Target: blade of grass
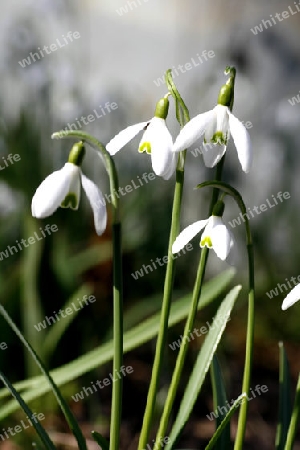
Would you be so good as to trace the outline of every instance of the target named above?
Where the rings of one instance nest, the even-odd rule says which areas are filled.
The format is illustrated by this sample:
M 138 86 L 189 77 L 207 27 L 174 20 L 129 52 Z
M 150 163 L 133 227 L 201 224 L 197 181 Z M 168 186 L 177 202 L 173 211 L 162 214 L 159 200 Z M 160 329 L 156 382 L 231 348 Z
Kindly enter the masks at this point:
M 236 410 L 242 403 L 244 400 L 247 401 L 247 396 L 245 392 L 238 397 L 230 408 L 225 417 L 218 427 L 208 444 L 205 448 L 205 450 L 211 450 L 216 447 L 215 446 L 219 439 L 222 435 L 223 434 L 223 430 L 227 427 L 232 416 Z M 229 448 L 231 447 L 227 447 L 227 449 Z
M 211 364 L 212 359 L 226 326 L 227 321 L 241 289 L 241 286 L 237 286 L 230 291 L 222 302 L 217 312 L 214 326 L 209 331 L 197 358 L 182 399 L 177 416 L 169 434 L 169 441 L 165 448 L 166 450 L 170 450 L 176 441 L 180 433 L 188 419 L 202 387 L 205 378 Z
M 24 412 L 28 417 L 28 418 L 32 419 L 32 424 L 41 440 L 44 444 L 48 450 L 56 450 L 55 446 L 46 432 L 38 420 L 34 419 L 33 413 L 13 386 L 2 372 L 0 370 L 0 378 L 12 395 L 17 401 Z
M 286 443 L 284 449 L 285 450 L 292 450 L 296 436 L 297 430 L 297 426 L 299 421 L 300 407 L 300 375 L 299 375 L 297 384 L 296 389 L 295 399 L 293 409 L 290 423 L 287 435 Z
M 87 372 L 112 360 L 113 354 L 112 341 L 110 340 L 73 361 L 59 368 L 52 371 L 51 374 L 58 386 L 60 386 Z M 156 336 L 158 331 L 160 313 L 157 313 L 124 334 L 124 352 L 127 352 L 143 344 Z M 214 300 L 226 287 L 233 278 L 235 271 L 230 268 L 212 279 L 204 285 L 202 292 L 202 296 L 199 302 L 198 311 Z M 16 383 L 17 388 L 29 390 L 21 395 L 28 401 L 35 399 L 49 391 L 49 386 L 44 377 L 39 376 L 28 380 L 24 380 Z M 181 321 L 187 316 L 190 303 L 190 293 L 172 304 L 169 322 L 169 327 Z M 2 406 L 0 412 L 0 419 L 4 418 L 9 414 L 17 409 L 15 402 L 10 402 Z M 0 398 L 7 394 L 2 390 L 0 393 Z
M 64 414 L 67 421 L 77 441 L 80 450 L 87 450 L 86 443 L 85 439 L 78 424 L 76 420 L 53 380 L 51 376 L 41 360 L 29 343 L 12 320 L 2 305 L 0 305 L 0 313 L 18 337 L 25 347 L 29 352 L 33 358 L 35 362 L 43 374 L 47 379 L 61 409 Z
M 286 440 L 292 412 L 291 399 L 291 385 L 289 365 L 285 349 L 281 341 L 279 344 L 279 381 L 280 385 L 279 398 L 279 415 L 276 436 L 276 450 L 283 450 L 285 445 Z
M 217 356 L 215 354 L 210 368 L 212 384 L 213 392 L 213 398 L 214 410 L 218 410 L 218 406 L 222 407 L 226 407 L 227 399 L 226 391 L 224 382 L 221 370 Z M 229 421 L 222 433 L 221 437 L 218 442 L 216 446 L 216 450 L 227 450 L 230 446 L 230 423 Z M 216 429 L 220 426 L 223 419 L 218 415 L 216 419 Z
M 109 450 L 109 442 L 99 433 L 95 431 L 93 431 L 91 432 L 92 436 L 96 442 L 100 446 L 102 450 Z

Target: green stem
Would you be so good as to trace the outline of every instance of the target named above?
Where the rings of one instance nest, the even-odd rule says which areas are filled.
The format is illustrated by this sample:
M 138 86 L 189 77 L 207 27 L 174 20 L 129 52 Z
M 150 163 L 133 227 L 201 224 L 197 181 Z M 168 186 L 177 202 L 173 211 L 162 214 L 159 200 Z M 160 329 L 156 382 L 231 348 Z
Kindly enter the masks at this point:
M 122 300 L 123 296 L 122 287 L 122 265 L 121 242 L 121 223 L 115 224 L 113 226 L 113 285 L 114 321 L 113 319 L 114 333 L 114 348 L 113 371 L 114 375 L 120 374 L 120 369 L 123 363 L 123 304 Z M 114 381 L 113 385 L 111 418 L 110 439 L 110 450 L 119 450 L 121 418 L 122 404 L 122 385 L 123 387 L 122 377 L 117 376 L 118 379 Z
M 172 256 L 172 245 L 179 232 L 180 217 L 184 180 L 184 168 L 186 151 L 182 151 L 179 155 L 176 171 L 176 179 L 173 202 L 171 224 L 168 248 L 168 254 L 169 256 L 166 270 L 162 308 L 159 331 L 157 340 L 154 360 L 151 379 L 147 398 L 147 402 L 145 410 L 138 448 L 140 450 L 147 446 L 153 417 L 159 380 L 163 359 L 163 355 L 166 342 L 168 327 L 168 322 L 172 297 L 175 263 L 175 261 Z M 173 81 L 170 68 L 165 74 L 166 84 L 175 101 L 176 115 L 178 122 L 182 128 L 190 119 L 188 110 Z
M 178 388 L 188 348 L 189 341 L 188 336 L 192 328 L 193 328 L 196 315 L 198 308 L 198 303 L 201 293 L 203 280 L 205 275 L 205 271 L 209 252 L 207 247 L 204 247 L 201 253 L 198 267 L 197 274 L 192 296 L 192 302 L 188 317 L 185 326 L 180 348 L 168 393 L 156 438 L 154 449 L 159 448 L 160 443 L 165 436 L 170 416 Z M 216 181 L 221 179 L 224 162 L 224 156 L 217 166 L 215 175 Z M 215 188 L 213 191 L 209 211 L 210 216 L 219 194 L 219 189 Z
M 169 257 L 167 265 L 165 280 L 159 331 L 157 341 L 151 379 L 148 394 L 147 401 L 139 443 L 138 450 L 145 449 L 148 443 L 150 430 L 153 416 L 159 380 L 163 358 L 168 328 L 168 321 L 172 297 L 173 280 L 174 276 L 175 261 L 172 257 L 172 246 L 174 241 L 178 234 L 179 228 L 180 214 L 184 180 L 184 171 L 181 169 L 176 169 L 176 180 L 173 205 L 171 227 L 169 240 L 168 253 Z
M 248 303 L 248 319 L 247 326 L 246 349 L 244 371 L 242 388 L 242 392 L 248 395 L 250 390 L 251 372 L 252 368 L 253 352 L 254 330 L 255 301 L 254 280 L 254 260 L 252 239 L 249 221 L 247 217 L 247 210 L 242 198 L 238 191 L 225 183 L 219 182 L 204 182 L 197 186 L 199 188 L 209 186 L 223 190 L 227 194 L 233 197 L 238 205 L 244 218 L 245 223 L 247 246 L 248 262 L 249 280 Z M 248 401 L 242 403 L 239 415 L 237 432 L 235 442 L 234 450 L 240 450 L 242 449 L 246 428 L 246 423 L 248 408 Z
M 298 421 L 299 421 L 300 405 L 300 375 L 299 375 L 297 384 L 296 388 L 296 392 L 293 410 L 291 419 L 289 427 L 286 441 L 285 445 L 284 450 L 292 450 L 294 442 L 296 437 Z
M 70 131 L 55 132 L 51 137 L 56 139 L 65 138 L 78 138 L 88 142 L 94 148 L 100 153 L 104 160 L 106 169 L 109 176 L 113 221 L 113 288 L 114 322 L 113 320 L 114 336 L 114 349 L 113 374 L 119 374 L 123 361 L 123 318 L 122 265 L 121 228 L 119 209 L 119 200 L 117 194 L 119 187 L 118 177 L 114 161 L 102 143 L 92 136 L 82 131 Z M 123 378 L 118 376 L 112 387 L 112 402 L 110 432 L 110 450 L 119 450 L 120 446 L 120 431 L 122 403 L 122 394 Z
M 208 250 L 206 247 L 202 250 L 198 268 L 196 280 L 193 291 L 192 299 L 192 303 L 185 326 L 180 348 L 168 393 L 165 404 L 158 431 L 156 436 L 156 440 L 153 448 L 158 449 L 161 444 L 160 444 L 165 437 L 170 415 L 176 395 L 185 360 L 186 355 L 189 345 L 188 339 L 186 339 L 191 331 L 193 326 L 198 307 L 198 301 L 201 294 L 202 283 L 204 278 L 206 265 L 208 254 Z

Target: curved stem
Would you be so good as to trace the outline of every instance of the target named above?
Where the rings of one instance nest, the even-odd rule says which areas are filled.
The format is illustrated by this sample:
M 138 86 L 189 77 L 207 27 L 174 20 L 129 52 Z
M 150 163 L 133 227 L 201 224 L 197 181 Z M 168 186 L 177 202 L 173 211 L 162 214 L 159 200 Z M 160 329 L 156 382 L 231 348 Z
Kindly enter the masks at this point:
M 225 183 L 219 182 L 204 182 L 196 187 L 201 188 L 207 186 L 218 188 L 222 190 L 234 198 L 238 205 L 244 218 L 245 224 L 247 245 L 249 280 L 248 303 L 248 321 L 247 326 L 246 349 L 244 371 L 242 389 L 243 393 L 249 394 L 250 386 L 253 355 L 254 327 L 255 302 L 254 279 L 254 260 L 252 239 L 249 221 L 247 217 L 247 210 L 242 198 L 238 191 Z M 240 450 L 242 449 L 246 428 L 246 423 L 248 408 L 248 401 L 242 403 L 239 415 L 237 432 L 235 442 L 234 450 Z
M 119 200 L 117 194 L 119 186 L 117 171 L 113 159 L 102 143 L 92 136 L 82 131 L 74 131 L 70 130 L 53 133 L 52 138 L 56 139 L 71 138 L 78 138 L 87 142 L 95 149 L 100 152 L 100 154 L 103 158 L 108 175 L 109 175 L 113 222 L 112 228 L 113 236 L 113 307 L 114 348 L 113 374 L 117 376 L 112 386 L 112 402 L 110 432 L 110 450 L 119 450 L 120 446 L 120 433 L 122 402 L 122 390 L 123 382 L 122 377 L 119 377 L 120 371 L 123 361 L 123 316 L 122 261 L 121 228 L 119 209 Z

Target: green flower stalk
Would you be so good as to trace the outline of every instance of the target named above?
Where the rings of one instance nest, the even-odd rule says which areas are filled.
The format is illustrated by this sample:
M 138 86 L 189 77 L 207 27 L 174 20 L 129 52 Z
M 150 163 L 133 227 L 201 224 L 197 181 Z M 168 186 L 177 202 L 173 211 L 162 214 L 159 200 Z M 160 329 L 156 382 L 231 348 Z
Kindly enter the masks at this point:
M 113 311 L 114 347 L 113 373 L 119 373 L 123 362 L 123 297 L 122 264 L 121 233 L 121 226 L 119 210 L 119 200 L 117 194 L 119 187 L 118 177 L 114 162 L 104 145 L 95 138 L 84 132 L 76 131 L 64 131 L 52 134 L 52 138 L 58 139 L 65 138 L 78 138 L 88 143 L 98 152 L 104 161 L 107 173 L 109 177 L 112 202 L 113 256 Z M 110 436 L 110 450 L 119 450 L 120 446 L 120 432 L 122 404 L 122 391 L 123 381 L 121 376 L 113 383 Z M 77 161 L 81 160 L 80 156 L 77 156 Z M 76 151 L 74 151 L 74 157 L 76 160 Z M 97 202 L 99 208 L 101 202 Z

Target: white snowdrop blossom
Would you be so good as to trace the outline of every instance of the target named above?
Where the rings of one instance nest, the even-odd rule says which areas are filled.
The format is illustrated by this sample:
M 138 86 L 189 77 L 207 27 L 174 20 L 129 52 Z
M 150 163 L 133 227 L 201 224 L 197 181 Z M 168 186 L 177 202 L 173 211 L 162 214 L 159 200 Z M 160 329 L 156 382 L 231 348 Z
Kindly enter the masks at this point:
M 32 203 L 31 207 L 33 217 L 40 218 L 44 218 L 53 214 L 59 207 L 70 208 L 74 210 L 78 209 L 80 198 L 81 188 L 81 184 L 87 196 L 93 211 L 94 217 L 94 223 L 96 231 L 99 236 L 105 231 L 107 220 L 106 202 L 102 193 L 95 183 L 88 178 L 82 173 L 81 168 L 76 164 L 81 164 L 84 150 L 82 142 L 74 145 L 70 153 L 69 160 L 61 169 L 50 174 L 40 185 L 37 189 L 32 199 Z M 73 158 L 72 154 L 74 148 L 77 153 L 77 159 L 81 162 L 70 162 Z
M 215 166 L 221 159 L 226 151 L 228 141 L 231 135 L 232 135 L 240 163 L 244 172 L 249 172 L 252 162 L 252 148 L 249 134 L 245 126 L 231 113 L 234 100 L 234 88 L 236 71 L 234 67 L 226 67 L 225 74 L 230 75 L 225 85 L 222 86 L 219 92 L 217 105 L 211 110 L 196 116 L 185 125 L 180 132 L 173 146 L 173 151 L 178 152 L 190 147 L 196 140 L 203 136 L 203 150 L 202 152 L 205 165 L 210 168 Z
M 172 152 L 173 144 L 172 137 L 167 127 L 165 120 L 167 116 L 169 104 L 168 98 L 162 98 L 157 104 L 154 117 L 148 121 L 139 123 L 128 127 L 116 135 L 106 146 L 107 151 L 112 155 L 114 155 L 138 134 L 140 131 L 145 130 L 139 145 L 139 152 L 141 153 L 145 152 L 151 155 L 152 166 L 155 174 L 162 177 L 167 180 L 171 177 L 175 170 L 176 166 L 176 155 Z
M 226 150 L 230 135 L 232 135 L 240 163 L 244 172 L 249 172 L 252 162 L 252 151 L 250 137 L 246 127 L 232 114 L 227 106 L 219 104 L 211 110 L 207 112 L 200 114 L 195 117 L 183 127 L 174 144 L 173 151 L 178 152 L 190 147 L 197 139 L 204 135 L 203 148 L 203 156 L 204 162 L 207 167 L 214 167 L 220 161 Z
M 223 222 L 222 217 L 213 215 L 208 218 L 209 219 L 197 221 L 185 228 L 178 236 L 174 242 L 172 248 L 172 254 L 177 253 L 184 248 L 186 244 L 192 240 L 203 228 L 204 230 L 201 237 L 200 247 L 205 247 L 212 248 L 219 258 L 224 261 L 227 257 L 234 243 L 233 237 Z
M 300 284 L 296 285 L 285 298 L 282 304 L 282 310 L 286 310 L 287 309 L 293 305 L 298 301 L 300 300 Z

